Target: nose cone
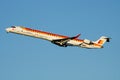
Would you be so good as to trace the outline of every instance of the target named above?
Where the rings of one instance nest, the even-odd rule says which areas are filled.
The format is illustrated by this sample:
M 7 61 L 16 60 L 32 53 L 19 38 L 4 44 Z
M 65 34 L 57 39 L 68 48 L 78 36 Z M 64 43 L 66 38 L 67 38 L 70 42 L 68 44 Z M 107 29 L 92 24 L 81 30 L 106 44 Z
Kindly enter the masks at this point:
M 10 29 L 8 28 L 6 28 L 6 32 L 10 32 Z

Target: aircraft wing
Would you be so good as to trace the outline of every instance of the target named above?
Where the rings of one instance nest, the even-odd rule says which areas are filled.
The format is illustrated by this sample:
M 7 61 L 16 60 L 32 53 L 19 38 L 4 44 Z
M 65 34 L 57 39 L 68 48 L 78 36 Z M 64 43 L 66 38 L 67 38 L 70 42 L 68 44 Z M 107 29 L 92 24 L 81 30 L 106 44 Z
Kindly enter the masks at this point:
M 79 37 L 80 35 L 79 33 L 77 36 L 71 37 L 60 39 L 53 40 L 51 41 L 52 43 L 62 47 L 67 47 L 67 42 L 73 39 L 75 39 Z

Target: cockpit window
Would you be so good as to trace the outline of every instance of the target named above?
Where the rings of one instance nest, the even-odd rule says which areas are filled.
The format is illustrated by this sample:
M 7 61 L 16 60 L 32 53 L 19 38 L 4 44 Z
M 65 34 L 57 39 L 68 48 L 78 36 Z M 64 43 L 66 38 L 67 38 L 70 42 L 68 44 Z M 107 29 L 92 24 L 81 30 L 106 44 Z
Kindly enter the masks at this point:
M 11 26 L 13 28 L 17 28 L 15 26 Z

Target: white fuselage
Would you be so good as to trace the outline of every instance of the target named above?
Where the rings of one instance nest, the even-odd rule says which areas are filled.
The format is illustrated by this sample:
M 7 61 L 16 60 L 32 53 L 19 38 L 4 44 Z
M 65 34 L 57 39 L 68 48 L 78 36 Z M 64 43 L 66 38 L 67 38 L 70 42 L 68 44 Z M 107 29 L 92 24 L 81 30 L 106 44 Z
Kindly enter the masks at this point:
M 69 37 L 60 35 L 47 32 L 36 30 L 34 30 L 32 29 L 19 26 L 14 27 L 8 28 L 5 30 L 8 32 L 19 34 L 33 37 L 42 39 L 50 41 L 60 39 L 68 38 Z M 101 46 L 97 45 L 99 46 L 85 44 L 83 41 L 83 40 L 78 39 L 74 39 L 69 41 L 66 43 L 70 46 L 77 46 L 85 48 L 101 48 Z

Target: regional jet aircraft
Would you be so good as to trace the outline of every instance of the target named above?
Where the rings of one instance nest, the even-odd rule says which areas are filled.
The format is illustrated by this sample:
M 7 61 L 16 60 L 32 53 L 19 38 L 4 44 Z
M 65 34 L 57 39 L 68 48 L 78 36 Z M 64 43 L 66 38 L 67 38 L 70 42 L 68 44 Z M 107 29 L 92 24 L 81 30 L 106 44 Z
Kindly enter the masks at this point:
M 78 35 L 71 37 L 65 36 L 57 34 L 52 33 L 39 30 L 35 30 L 35 29 L 28 28 L 21 26 L 12 26 L 6 29 L 7 32 L 19 34 L 33 37 L 43 39 L 51 42 L 52 43 L 62 47 L 73 46 L 75 46 L 85 48 L 91 49 L 92 48 L 103 48 L 103 44 L 106 42 L 109 42 L 110 40 L 110 38 L 104 36 L 100 37 L 101 38 L 96 41 L 92 41 L 87 39 L 83 39 L 82 41 L 82 39 L 78 39 L 78 38 L 80 35 L 79 33 Z

